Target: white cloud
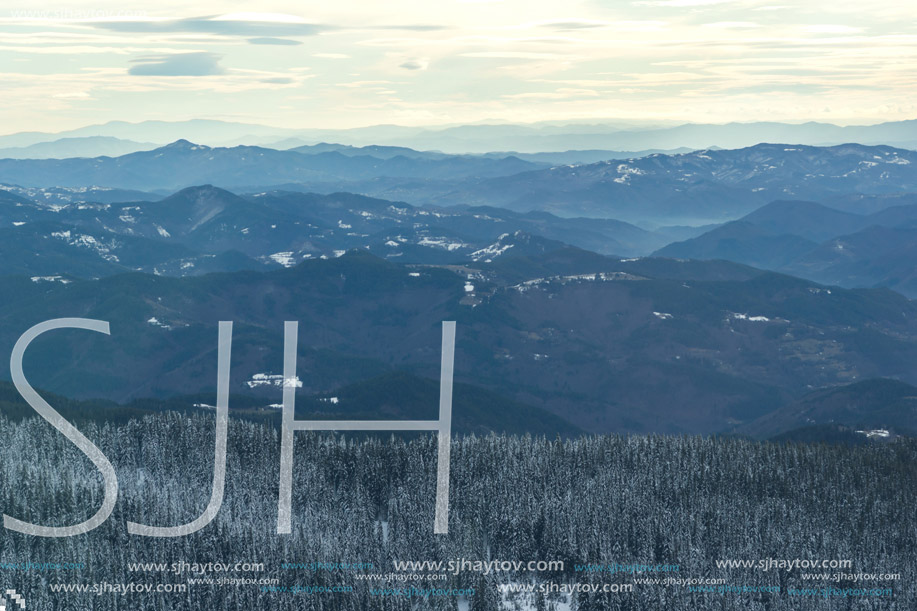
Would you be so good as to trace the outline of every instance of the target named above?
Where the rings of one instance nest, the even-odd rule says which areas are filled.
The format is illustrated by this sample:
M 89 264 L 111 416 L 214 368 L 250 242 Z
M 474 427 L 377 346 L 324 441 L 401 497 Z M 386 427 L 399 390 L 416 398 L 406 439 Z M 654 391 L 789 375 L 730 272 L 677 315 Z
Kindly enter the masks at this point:
M 895 0 L 875 0 L 867 7 L 859 0 L 814 0 L 793 5 L 766 0 L 640 0 L 617 3 L 576 0 L 554 3 L 513 0 L 482 2 L 412 0 L 311 4 L 285 0 L 266 0 L 257 11 L 234 12 L 224 0 L 205 0 L 192 4 L 163 0 L 142 13 L 128 15 L 116 0 L 97 0 L 90 13 L 76 0 L 61 0 L 62 11 L 0 14 L 0 66 L 4 66 L 4 111 L 7 123 L 21 129 L 61 128 L 114 119 L 137 120 L 138 116 L 225 116 L 250 122 L 274 121 L 287 126 L 348 126 L 402 122 L 410 124 L 618 117 L 722 122 L 758 115 L 780 118 L 871 121 L 909 118 L 917 92 L 917 30 L 911 5 Z
M 197 52 L 193 53 L 168 54 L 144 56 L 130 61 L 134 64 L 128 70 L 130 75 L 151 76 L 206 76 L 223 74 L 226 70 L 219 64 L 220 56 L 212 53 Z
M 816 25 L 810 25 L 803 28 L 805 31 L 813 33 L 836 34 L 854 34 L 863 31 L 863 28 L 839 24 L 820 24 Z
M 634 3 L 637 5 L 665 7 L 689 7 L 708 6 L 732 3 L 737 0 L 642 0 Z
M 752 29 L 761 27 L 761 25 L 755 22 L 739 21 L 724 21 L 720 22 L 708 23 L 702 24 L 703 27 L 718 29 Z
M 257 12 L 237 12 L 220 15 L 212 19 L 215 21 L 247 21 L 277 23 L 300 23 L 298 24 L 309 23 L 304 18 L 298 15 L 283 13 Z
M 90 94 L 85 91 L 74 91 L 72 92 L 64 92 L 54 95 L 55 98 L 62 99 L 75 99 L 73 100 L 87 99 L 91 98 Z

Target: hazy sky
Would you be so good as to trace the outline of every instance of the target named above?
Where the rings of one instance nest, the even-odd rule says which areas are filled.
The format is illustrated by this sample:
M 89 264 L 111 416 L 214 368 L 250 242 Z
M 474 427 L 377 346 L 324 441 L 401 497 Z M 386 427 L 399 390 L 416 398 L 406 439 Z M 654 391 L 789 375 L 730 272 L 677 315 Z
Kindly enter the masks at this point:
M 54 131 L 113 120 L 216 118 L 294 127 L 348 127 L 375 124 L 431 125 L 495 120 L 521 122 L 574 119 L 637 119 L 654 121 L 811 120 L 858 124 L 917 117 L 917 5 L 903 0 L 817 0 L 779 4 L 780 0 L 558 0 L 404 0 L 233 2 L 159 0 L 140 4 L 109 1 L 44 3 L 3 1 L 0 11 L 0 56 L 3 132 L 30 130 Z

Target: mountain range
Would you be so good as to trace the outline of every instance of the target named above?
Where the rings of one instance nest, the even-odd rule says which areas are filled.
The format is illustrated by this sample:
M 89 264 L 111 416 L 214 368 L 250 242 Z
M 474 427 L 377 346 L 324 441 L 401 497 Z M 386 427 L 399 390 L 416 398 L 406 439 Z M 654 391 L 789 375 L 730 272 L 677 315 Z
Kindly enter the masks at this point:
M 280 150 L 246 146 L 213 148 L 180 140 L 165 147 L 116 157 L 0 160 L 0 182 L 26 189 L 54 186 L 81 189 L 101 187 L 166 192 L 208 182 L 241 193 L 282 189 L 321 193 L 350 192 L 418 205 L 451 206 L 494 206 L 522 212 L 545 211 L 563 217 L 613 218 L 633 223 L 698 225 L 735 219 L 777 199 L 823 200 L 847 197 L 846 206 L 857 207 L 851 196 L 874 198 L 859 204 L 863 205 L 882 197 L 917 190 L 917 152 L 883 146 L 850 145 L 819 147 L 762 144 L 739 150 L 706 150 L 674 155 L 653 154 L 645 157 L 580 165 L 548 166 L 511 157 L 447 156 L 370 149 L 380 157 L 319 149 Z
M 917 356 L 917 305 L 888 290 L 829 289 L 804 281 L 733 264 L 647 259 L 624 261 L 534 239 L 527 252 L 464 266 L 402 265 L 357 249 L 338 258 L 303 262 L 295 267 L 264 272 L 243 271 L 177 279 L 137 273 L 92 280 L 35 282 L 23 277 L 2 278 L 0 343 L 6 351 L 32 323 L 69 315 L 110 321 L 111 337 L 65 330 L 36 339 L 26 356 L 26 372 L 35 385 L 67 396 L 123 400 L 214 392 L 217 320 L 234 320 L 232 393 L 261 395 L 264 405 L 279 403 L 283 320 L 300 320 L 299 370 L 303 393 L 330 397 L 345 386 L 400 371 L 434 380 L 438 377 L 440 320 L 457 320 L 459 330 L 456 357 L 456 380 L 553 414 L 576 428 L 595 431 L 706 433 L 732 430 L 780 408 L 814 388 L 885 376 L 917 383 L 911 364 Z
M 494 176 L 521 172 L 539 166 L 514 158 L 494 159 L 463 156 L 451 156 L 437 159 L 398 156 L 381 159 L 367 155 L 351 156 L 332 151 L 310 154 L 247 146 L 213 148 L 179 139 L 165 147 L 114 157 L 51 159 L 0 159 L 0 181 L 28 187 L 43 186 L 84 187 L 99 186 L 146 190 L 179 188 L 203 182 L 212 182 L 225 185 L 274 184 L 297 181 L 308 182 L 356 181 L 386 176 L 405 178 L 423 177 L 429 180 L 451 179 L 469 176 Z
M 513 246 L 513 236 L 519 232 L 568 243 L 603 253 L 630 256 L 644 255 L 672 240 L 662 232 L 650 232 L 624 222 L 583 218 L 559 218 L 547 213 L 522 213 L 483 207 L 437 210 L 345 193 L 323 195 L 273 190 L 241 196 L 210 185 L 189 187 L 162 199 L 106 203 L 82 201 L 83 190 L 68 191 L 72 197 L 65 202 L 57 189 L 51 203 L 33 189 L 0 189 L 0 253 L 4 253 L 7 271 L 37 276 L 66 275 L 97 277 L 133 270 L 170 275 L 195 275 L 206 272 L 290 266 L 309 258 L 334 257 L 351 248 L 364 248 L 385 258 L 412 263 L 449 263 L 494 258 Z
M 334 256 L 350 248 L 363 247 L 383 257 L 422 263 L 458 263 L 500 248 L 496 238 L 522 231 L 604 254 L 728 260 L 848 287 L 886 286 L 915 296 L 914 239 L 916 207 L 914 163 L 916 153 L 897 149 L 851 145 L 825 148 L 764 145 L 732 151 L 707 151 L 513 172 L 533 164 L 512 158 L 459 157 L 384 147 L 323 147 L 286 151 L 248 147 L 212 149 L 180 140 L 166 147 L 116 158 L 0 161 L 0 176 L 23 179 L 31 171 L 37 186 L 6 185 L 3 196 L 11 204 L 0 208 L 0 223 L 19 232 L 6 231 L 11 270 L 43 276 L 67 273 L 90 277 L 129 270 L 179 275 L 293 264 L 309 257 Z M 215 187 L 190 187 L 170 195 L 162 186 L 201 175 L 227 182 L 255 179 L 265 182 L 299 176 L 305 165 L 311 173 L 332 172 L 358 179 L 237 189 L 240 195 Z M 74 263 L 91 256 L 79 270 L 55 269 L 60 244 L 22 260 L 23 240 L 36 239 L 35 231 L 81 248 Z M 319 190 L 334 187 L 406 197 L 388 200 L 339 192 L 309 193 L 310 184 Z M 366 173 L 418 173 L 421 177 L 380 176 L 364 180 Z M 512 172 L 492 179 L 480 174 L 485 164 L 491 173 Z M 89 184 L 108 175 L 115 186 Z M 641 227 L 610 217 L 633 218 Z M 727 220 L 707 227 L 700 223 L 716 219 Z M 455 178 L 429 178 L 438 171 Z M 574 216 L 577 211 L 591 211 L 592 216 Z M 50 224 L 22 228 L 38 220 Z M 84 185 L 59 186 L 68 180 Z
M 716 124 L 682 124 L 626 120 L 570 122 L 547 122 L 528 124 L 490 123 L 420 127 L 381 125 L 350 129 L 297 129 L 245 123 L 198 119 L 185 121 L 145 121 L 134 123 L 115 121 L 55 133 L 23 132 L 0 136 L 0 148 L 16 148 L 63 139 L 105 137 L 147 143 L 163 144 L 183 138 L 213 146 L 255 145 L 282 148 L 326 142 L 357 146 L 376 145 L 398 146 L 460 154 L 482 154 L 495 151 L 512 151 L 535 154 L 550 151 L 573 151 L 606 150 L 629 151 L 747 147 L 762 142 L 781 142 L 819 146 L 836 145 L 854 142 L 870 145 L 886 144 L 906 148 L 917 147 L 917 121 L 901 121 L 862 126 L 843 126 L 814 122 L 795 124 L 772 122 L 759 122 Z
M 457 320 L 460 332 L 456 358 L 458 427 L 462 430 L 575 434 L 580 431 L 741 434 L 756 437 L 874 439 L 859 430 L 912 435 L 909 385 L 917 384 L 911 364 L 917 355 L 917 270 L 917 153 L 885 146 L 846 145 L 830 147 L 762 144 L 739 150 L 706 150 L 591 163 L 553 165 L 509 156 L 457 155 L 387 146 L 301 145 L 285 150 L 249 146 L 208 147 L 181 139 L 165 147 L 116 157 L 0 161 L 0 255 L 3 261 L 0 343 L 7 350 L 31 324 L 56 317 L 80 316 L 111 321 L 112 337 L 65 331 L 37 339 L 27 356 L 27 372 L 37 387 L 78 399 L 100 401 L 112 415 L 167 409 L 209 409 L 214 385 L 216 321 L 235 321 L 232 388 L 237 415 L 276 421 L 284 320 L 300 320 L 302 336 L 298 357 L 304 414 L 421 418 L 436 402 L 440 321 Z
M 764 269 L 781 271 L 827 284 L 852 287 L 861 286 L 883 286 L 892 288 L 911 297 L 917 297 L 917 198 L 907 196 L 884 201 L 898 204 L 871 214 L 857 214 L 836 210 L 813 202 L 801 201 L 779 201 L 773 202 L 738 220 L 721 225 L 697 237 L 668 245 L 654 253 L 658 256 L 700 259 L 723 259 L 743 263 Z

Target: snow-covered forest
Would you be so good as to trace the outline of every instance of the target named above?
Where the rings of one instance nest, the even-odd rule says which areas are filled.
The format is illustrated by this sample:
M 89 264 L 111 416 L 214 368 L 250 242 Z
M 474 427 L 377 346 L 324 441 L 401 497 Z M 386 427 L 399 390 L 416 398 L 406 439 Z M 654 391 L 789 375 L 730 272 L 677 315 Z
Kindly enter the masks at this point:
M 726 438 L 597 436 L 568 439 L 496 436 L 455 438 L 452 448 L 450 534 L 433 535 L 436 452 L 434 436 L 383 438 L 297 433 L 295 451 L 292 536 L 276 535 L 279 433 L 268 425 L 231 421 L 225 501 L 213 524 L 186 538 L 158 539 L 128 535 L 126 521 L 165 526 L 187 523 L 200 515 L 210 497 L 213 462 L 214 422 L 206 417 L 167 413 L 116 425 L 79 424 L 80 429 L 103 450 L 117 470 L 120 486 L 118 505 L 108 522 L 85 536 L 50 540 L 6 531 L 0 539 L 0 564 L 28 562 L 84 563 L 82 570 L 29 571 L 1 568 L 2 586 L 24 593 L 32 610 L 283 609 L 342 611 L 431 609 L 726 610 L 914 609 L 917 591 L 912 577 L 917 569 L 917 442 L 905 439 L 860 447 L 763 443 Z M 0 496 L 3 514 L 44 525 L 68 525 L 87 519 L 102 502 L 101 477 L 79 451 L 41 419 L 0 420 Z M 310 594 L 266 591 L 259 585 L 191 585 L 184 594 L 102 595 L 51 592 L 52 583 L 186 583 L 190 575 L 129 571 L 129 563 L 228 562 L 265 563 L 263 573 L 206 576 L 276 578 L 281 586 L 347 585 L 352 592 Z M 392 573 L 393 561 L 462 559 L 563 560 L 564 571 L 536 573 L 461 573 L 435 583 L 438 588 L 475 588 L 473 597 L 407 597 L 374 595 L 371 591 L 387 584 L 356 578 L 357 573 Z M 576 564 L 678 564 L 680 578 L 720 578 L 735 586 L 780 586 L 780 593 L 728 594 L 690 592 L 686 586 L 635 584 L 632 592 L 568 598 L 513 597 L 499 591 L 509 583 L 634 583 L 634 575 L 581 572 Z M 837 599 L 787 596 L 787 588 L 815 585 L 801 580 L 800 570 L 717 569 L 716 560 L 762 558 L 851 559 L 850 573 L 901 573 L 901 580 L 874 584 L 893 588 L 893 596 Z M 371 571 L 284 569 L 283 563 L 372 563 Z

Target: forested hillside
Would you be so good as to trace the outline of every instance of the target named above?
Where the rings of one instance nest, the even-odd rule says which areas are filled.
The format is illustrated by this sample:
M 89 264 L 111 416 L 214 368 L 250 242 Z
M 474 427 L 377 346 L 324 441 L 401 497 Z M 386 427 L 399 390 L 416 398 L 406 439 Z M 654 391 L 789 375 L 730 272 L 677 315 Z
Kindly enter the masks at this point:
M 917 601 L 914 581 L 917 539 L 917 444 L 912 440 L 862 447 L 777 444 L 701 437 L 603 436 L 565 440 L 497 436 L 456 438 L 453 444 L 449 535 L 433 535 L 436 441 L 431 437 L 349 440 L 340 436 L 296 435 L 292 536 L 276 535 L 279 433 L 271 427 L 233 420 L 230 425 L 226 499 L 214 522 L 191 537 L 155 540 L 127 534 L 126 521 L 177 526 L 195 518 L 208 502 L 213 461 L 213 420 L 172 414 L 154 415 L 119 426 L 84 425 L 84 432 L 107 454 L 120 477 L 120 500 L 110 520 L 89 535 L 60 539 L 34 538 L 7 531 L 0 541 L 0 563 L 28 560 L 84 563 L 82 570 L 1 571 L 5 585 L 27 594 L 30 608 L 81 611 L 226 608 L 360 611 L 552 609 L 693 611 L 697 609 L 773 611 L 839 609 L 913 609 Z M 101 483 L 85 458 L 42 420 L 28 419 L 15 423 L 0 419 L 0 501 L 4 514 L 44 524 L 66 525 L 85 519 L 100 503 Z M 158 570 L 132 571 L 129 563 L 181 562 L 264 562 L 262 573 L 205 574 L 212 578 L 278 579 L 273 585 L 190 585 L 187 594 L 124 595 L 52 594 L 50 585 L 118 582 L 184 584 L 190 575 Z M 434 582 L 371 581 L 366 575 L 408 574 L 392 562 L 462 560 L 563 561 L 563 570 L 535 572 L 418 571 L 447 575 Z M 898 573 L 901 580 L 866 582 L 805 580 L 802 569 L 717 568 L 717 561 L 770 559 L 850 559 L 846 573 Z M 604 595 L 546 596 L 500 592 L 510 584 L 631 584 L 632 591 Z M 381 589 L 411 586 L 475 590 L 471 596 L 397 596 L 378 594 Z M 838 589 L 880 589 L 885 594 L 841 600 L 791 592 L 828 586 Z M 583 571 L 584 565 L 679 565 L 668 574 Z M 692 592 L 689 586 L 644 583 L 656 579 L 715 580 L 710 592 Z M 295 586 L 352 586 L 349 593 L 277 592 Z M 363 568 L 311 570 L 306 565 L 316 562 L 361 564 Z M 769 589 L 769 593 L 718 593 L 718 586 Z

